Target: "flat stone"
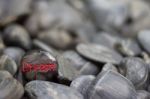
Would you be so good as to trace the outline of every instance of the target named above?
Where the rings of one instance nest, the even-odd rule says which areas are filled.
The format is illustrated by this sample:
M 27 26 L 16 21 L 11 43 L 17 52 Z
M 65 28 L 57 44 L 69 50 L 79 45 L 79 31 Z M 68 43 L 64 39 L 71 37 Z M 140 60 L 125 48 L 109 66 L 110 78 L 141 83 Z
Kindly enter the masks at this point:
M 106 47 L 101 45 L 91 44 L 78 44 L 76 48 L 79 53 L 83 56 L 91 60 L 96 61 L 102 63 L 110 63 L 117 64 L 121 61 L 122 57 L 121 55 L 112 49 Z

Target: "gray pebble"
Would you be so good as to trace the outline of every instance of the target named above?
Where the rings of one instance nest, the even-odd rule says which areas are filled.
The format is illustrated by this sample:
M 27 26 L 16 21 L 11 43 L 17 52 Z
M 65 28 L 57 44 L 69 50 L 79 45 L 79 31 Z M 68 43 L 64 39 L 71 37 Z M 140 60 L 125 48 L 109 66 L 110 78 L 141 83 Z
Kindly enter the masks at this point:
M 148 30 L 142 30 L 144 31 L 140 31 L 137 37 L 138 40 L 142 47 L 149 53 L 150 53 L 150 42 L 149 44 L 150 40 L 150 31 Z
M 6 55 L 2 55 L 0 58 L 0 68 L 1 70 L 5 70 L 12 74 L 13 75 L 17 72 L 18 68 L 18 66 L 17 66 L 15 61 L 8 56 Z
M 21 26 L 17 24 L 14 24 L 10 25 L 7 27 L 6 28 L 4 32 L 3 38 L 4 36 L 4 40 L 8 45 L 12 45 L 19 46 L 25 49 L 30 49 L 31 47 L 31 39 L 27 31 Z
M 136 91 L 133 86 L 131 82 L 124 77 L 118 73 L 112 71 L 108 71 L 108 72 L 103 73 L 98 76 L 92 86 L 89 88 L 88 99 L 137 99 L 136 96 Z
M 30 82 L 26 84 L 25 89 L 25 90 L 27 93 L 30 99 L 83 99 L 83 96 L 78 92 L 67 86 L 62 85 L 50 82 L 42 81 L 35 80 L 35 81 Z
M 4 49 L 3 53 L 10 57 L 14 60 L 15 60 L 15 61 L 17 64 L 17 66 L 20 66 L 20 63 L 22 58 L 25 53 L 26 52 L 22 49 L 18 47 L 8 47 Z
M 125 77 L 129 79 L 134 85 L 136 88 L 137 89 L 142 89 L 146 88 L 148 81 L 149 73 L 149 69 L 147 65 L 142 59 L 134 57 L 129 57 L 127 58 L 126 58 L 122 60 L 120 65 L 118 66 L 121 73 L 121 74 L 125 75 Z
M 110 63 L 117 64 L 121 61 L 122 57 L 121 55 L 112 49 L 106 47 L 101 45 L 91 44 L 78 44 L 76 48 L 79 53 L 85 57 L 94 61 L 96 61 L 102 63 Z
M 85 99 L 89 98 L 87 96 L 87 90 L 94 80 L 95 78 L 95 76 L 91 75 L 83 75 L 85 76 L 81 76 L 72 81 L 71 85 L 70 86 L 74 89 L 81 93 L 84 97 Z

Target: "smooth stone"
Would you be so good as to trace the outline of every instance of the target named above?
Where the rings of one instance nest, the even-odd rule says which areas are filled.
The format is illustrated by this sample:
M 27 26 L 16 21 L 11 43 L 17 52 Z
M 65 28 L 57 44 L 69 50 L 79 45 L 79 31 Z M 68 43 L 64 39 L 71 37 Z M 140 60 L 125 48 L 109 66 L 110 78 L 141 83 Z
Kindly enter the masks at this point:
M 148 3 L 143 0 L 127 0 L 129 3 L 129 9 L 130 7 L 129 13 L 129 17 L 131 17 L 127 20 L 130 22 L 126 22 L 126 23 L 122 29 L 122 32 L 125 36 L 134 37 L 138 34 L 137 33 L 141 31 L 142 30 L 149 29 L 150 27 L 150 22 L 149 24 L 150 18 L 150 11 L 149 13 L 150 8 Z
M 51 45 L 57 48 L 64 49 L 70 46 L 73 42 L 72 37 L 67 33 L 68 32 L 64 30 L 54 29 L 55 30 L 50 30 L 39 33 L 38 38 L 40 40 L 49 45 Z
M 14 60 L 15 60 L 15 63 L 16 61 L 18 68 L 20 65 L 21 60 L 25 53 L 26 52 L 22 49 L 18 47 L 8 47 L 3 50 L 3 54 L 5 54 L 10 57 Z
M 22 72 L 26 79 L 30 81 L 33 80 L 50 80 L 54 78 L 56 75 L 57 77 L 58 68 L 57 61 L 55 57 L 48 52 L 43 51 L 39 51 L 35 50 L 37 51 L 31 51 L 25 54 L 23 58 L 22 59 L 21 64 L 21 68 Z M 49 65 L 49 67 L 47 67 L 47 63 L 48 64 L 51 64 L 51 66 Z M 29 65 L 32 67 L 27 66 Z M 38 69 L 35 69 L 36 68 Z
M 19 99 L 23 96 L 24 92 L 24 88 L 23 87 L 17 80 L 13 78 L 9 72 L 5 71 L 0 71 L 0 99 Z
M 98 75 L 95 81 L 91 86 L 92 87 L 89 87 L 88 95 L 88 99 L 137 99 L 136 96 L 136 91 L 134 87 L 130 81 L 118 73 L 111 71 L 109 71 Z
M 17 72 L 18 68 L 16 67 L 18 67 L 15 61 L 8 56 L 6 55 L 2 55 L 0 58 L 0 68 L 1 70 L 5 70 L 12 74 L 13 75 Z
M 77 77 L 78 71 L 74 66 L 72 66 L 71 62 L 68 62 L 70 61 L 66 59 L 63 55 L 59 55 L 57 58 L 59 68 L 58 69 L 58 77 L 60 80 L 60 81 L 64 80 L 71 81 Z
M 38 49 L 49 52 L 50 53 L 55 56 L 58 56 L 59 54 L 59 52 L 55 49 L 52 47 L 37 39 L 34 39 L 33 42 L 33 47 L 34 45 L 35 49 Z
M 1 79 L 8 78 L 12 78 L 13 77 L 8 71 L 4 70 L 0 70 L 0 77 Z
M 73 80 L 70 86 L 71 87 L 79 92 L 83 95 L 85 99 L 87 99 L 87 91 L 90 85 L 91 85 L 95 78 L 95 76 L 91 75 L 82 75 L 84 76 L 79 76 L 79 77 Z
M 150 40 L 150 37 L 149 39 L 150 35 L 150 31 L 148 30 L 142 30 L 144 31 L 140 31 L 138 34 L 137 38 L 142 47 L 149 53 L 150 53 L 150 42 L 149 44 Z
M 26 23 L 25 24 L 28 30 L 29 32 L 30 30 L 31 35 L 35 36 L 39 33 L 36 33 L 40 30 L 38 29 L 50 29 L 56 27 L 62 28 L 65 29 L 70 29 L 74 28 L 80 24 L 82 23 L 82 19 L 80 13 L 73 8 L 68 4 L 65 2 L 61 0 L 50 0 L 48 1 L 40 0 L 35 2 L 34 3 L 32 7 L 33 12 L 29 18 L 28 18 Z
M 71 50 L 69 50 L 67 51 L 62 54 L 72 65 L 70 66 L 74 66 L 77 70 L 79 75 L 96 75 L 99 71 L 98 65 L 97 67 L 95 64 L 94 64 L 86 60 L 82 57 L 76 52 Z
M 0 25 L 4 25 L 13 21 L 17 19 L 18 16 L 23 15 L 24 15 L 30 12 L 30 5 L 32 0 L 0 0 Z
M 126 39 L 124 40 L 123 40 L 115 44 L 115 46 L 116 50 L 117 50 L 121 53 L 126 56 L 137 56 L 141 54 L 142 52 L 142 51 L 138 44 L 135 40 L 130 39 Z
M 106 47 L 102 45 L 92 44 L 78 44 L 76 48 L 78 52 L 79 53 L 83 56 L 91 60 L 102 63 L 106 63 L 119 64 L 122 59 L 122 56 L 118 53 L 112 49 Z
M 35 80 L 35 81 L 30 82 L 26 84 L 25 89 L 26 93 L 27 93 L 29 98 L 32 99 L 83 99 L 83 97 L 80 93 L 73 89 L 67 86 L 62 85 L 50 82 L 42 81 Z
M 103 67 L 101 72 L 106 72 L 112 70 L 110 71 L 118 72 L 118 71 L 117 67 L 110 63 L 106 63 Z
M 137 99 L 150 99 L 150 93 L 144 90 L 138 90 L 137 92 L 138 96 L 137 94 Z
M 7 45 L 11 45 L 12 47 L 12 45 L 17 46 L 19 46 L 25 49 L 30 49 L 31 47 L 31 39 L 27 31 L 21 26 L 17 24 L 14 24 L 10 25 L 5 28 L 3 38 L 4 36 L 4 41 L 5 41 Z
M 142 59 L 135 57 L 128 57 L 124 59 L 123 59 L 118 67 L 119 67 L 119 70 L 121 74 L 122 74 L 133 83 L 137 90 L 138 89 L 145 89 L 148 83 L 149 71 L 149 69 L 147 65 Z
M 129 10 L 128 5 L 129 7 L 129 3 L 125 0 L 120 0 L 122 1 L 118 0 L 89 0 L 85 1 L 85 3 L 87 7 L 88 8 L 90 13 L 91 13 L 92 17 L 94 17 L 95 22 L 99 28 L 101 28 L 107 31 L 111 31 L 118 30 L 122 27 L 126 20 L 128 16 Z
M 111 34 L 106 32 L 100 32 L 96 34 L 95 34 L 93 38 L 92 43 L 103 45 L 110 48 L 114 48 L 116 43 L 120 42 L 121 41 L 121 37 L 114 35 Z

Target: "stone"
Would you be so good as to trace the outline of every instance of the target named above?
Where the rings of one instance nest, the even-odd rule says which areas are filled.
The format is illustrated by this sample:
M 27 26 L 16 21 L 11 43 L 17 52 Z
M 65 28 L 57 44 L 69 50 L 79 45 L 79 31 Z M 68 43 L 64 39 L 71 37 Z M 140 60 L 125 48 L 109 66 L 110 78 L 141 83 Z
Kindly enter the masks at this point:
M 57 68 L 58 70 L 57 62 L 54 56 L 53 57 L 50 53 L 43 51 L 33 51 L 26 53 L 24 57 L 22 58 L 21 65 L 21 69 L 24 76 L 25 74 L 25 76 L 29 81 L 32 80 L 50 80 L 54 78 L 56 75 L 57 77 Z
M 148 66 L 142 59 L 135 57 L 128 57 L 124 59 L 123 59 L 118 67 L 119 67 L 120 73 L 122 74 L 132 82 L 136 88 L 137 89 L 145 89 L 147 87 L 149 75 L 149 70 Z
M 12 45 L 21 47 L 27 50 L 31 49 L 31 39 L 27 31 L 21 26 L 17 24 L 11 24 L 13 25 L 9 25 L 9 26 L 5 28 L 3 38 L 4 36 L 4 40 L 7 45 Z
M 118 73 L 111 71 L 110 71 L 103 73 L 98 75 L 98 76 L 95 81 L 91 86 L 92 87 L 89 87 L 88 95 L 88 99 L 137 99 L 136 96 L 136 91 L 134 87 L 131 82 L 124 77 Z
M 7 71 L 13 75 L 17 72 L 18 68 L 18 67 L 15 61 L 8 56 L 6 55 L 2 55 L 0 58 L 0 70 L 6 70 Z
M 121 55 L 112 49 L 106 47 L 102 45 L 92 44 L 78 44 L 76 48 L 79 53 L 83 56 L 91 60 L 102 63 L 108 63 L 117 64 L 121 61 L 122 57 Z
M 83 99 L 83 96 L 78 92 L 67 86 L 62 85 L 50 82 L 42 81 L 34 80 L 36 81 L 32 81 L 26 84 L 25 89 L 25 90 L 28 94 L 28 97 L 31 99 L 36 99 L 34 98 L 41 99 Z

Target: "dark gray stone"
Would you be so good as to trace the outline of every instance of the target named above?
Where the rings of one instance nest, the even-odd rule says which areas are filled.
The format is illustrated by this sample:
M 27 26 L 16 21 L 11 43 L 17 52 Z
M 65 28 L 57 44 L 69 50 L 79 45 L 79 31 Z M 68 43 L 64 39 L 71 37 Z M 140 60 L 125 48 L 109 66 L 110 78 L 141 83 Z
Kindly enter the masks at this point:
M 95 81 L 89 89 L 88 98 L 89 99 L 137 99 L 136 97 L 137 93 L 136 95 L 136 89 L 135 91 L 134 87 L 131 82 L 124 77 L 118 73 L 112 71 L 108 71 L 108 72 L 103 73 L 99 75 L 98 76 Z
M 69 47 L 69 44 L 70 46 L 73 42 L 73 41 L 72 37 L 67 33 L 68 32 L 64 30 L 54 29 L 55 30 L 50 30 L 39 33 L 38 38 L 40 40 L 49 45 L 51 45 L 57 48 L 59 48 L 63 49 Z
M 135 40 L 130 39 L 127 39 L 123 40 L 119 42 L 115 45 L 116 49 L 121 53 L 126 56 L 137 56 L 141 54 L 142 52 L 142 51 L 138 44 Z
M 132 82 L 136 88 L 137 89 L 142 89 L 146 88 L 148 81 L 149 73 L 149 69 L 147 65 L 142 59 L 134 57 L 130 57 L 126 58 L 122 60 L 120 65 L 119 66 L 120 73 L 122 74 Z
M 22 49 L 18 47 L 8 47 L 4 49 L 3 53 L 10 57 L 14 60 L 15 60 L 15 63 L 16 61 L 18 68 L 20 65 L 20 63 L 22 58 L 25 53 L 26 52 Z
M 73 51 L 69 50 L 71 51 L 67 51 L 63 53 L 63 55 L 72 65 L 70 66 L 74 66 L 78 71 L 78 74 L 81 75 L 94 75 L 98 73 L 99 71 L 98 65 L 97 67 L 95 64 L 94 64 L 86 60 L 77 53 L 78 52 Z
M 24 88 L 23 87 L 17 80 L 13 78 L 9 72 L 5 71 L 0 71 L 0 99 L 19 99 L 23 96 L 24 92 Z
M 35 80 L 35 81 L 30 82 L 26 84 L 25 89 L 25 90 L 27 93 L 30 99 L 83 99 L 83 96 L 78 92 L 67 86 L 62 85 L 50 82 L 42 81 Z
M 46 80 L 50 79 L 49 80 L 55 77 L 56 76 L 58 71 L 57 72 L 58 67 L 57 63 L 56 58 L 49 53 L 44 51 L 32 51 L 30 52 L 29 52 L 26 54 L 25 55 L 22 59 L 21 64 L 21 68 L 22 72 L 28 80 Z M 48 65 L 49 64 L 51 65 Z
M 8 45 L 12 45 L 19 46 L 25 49 L 30 49 L 31 47 L 31 39 L 27 31 L 21 26 L 17 24 L 11 24 L 13 25 L 9 25 L 8 28 L 7 26 L 4 32 L 4 36 L 3 34 L 4 40 L 7 44 Z
M 95 78 L 95 76 L 89 75 L 83 75 L 85 76 L 81 76 L 72 81 L 71 85 L 70 86 L 74 89 L 81 93 L 84 97 L 86 99 L 88 98 L 87 95 L 88 97 L 87 92 L 87 91 L 90 85 L 91 85 Z
M 15 20 L 19 15 L 23 15 L 28 13 L 30 11 L 29 7 L 30 9 L 30 5 L 32 0 L 0 0 L 0 25 L 3 25 L 10 22 Z
M 110 63 L 108 63 L 104 65 L 102 69 L 102 72 L 106 72 L 112 70 L 110 71 L 118 72 L 118 71 L 117 67 Z
M 150 40 L 150 37 L 149 39 L 150 35 L 150 31 L 148 30 L 142 30 L 144 31 L 140 31 L 137 37 L 138 40 L 143 48 L 149 53 L 150 53 L 150 42 L 149 44 Z
M 78 44 L 76 48 L 79 53 L 85 57 L 94 61 L 96 61 L 102 63 L 108 63 L 119 64 L 120 60 L 121 62 L 122 57 L 121 55 L 112 49 L 106 47 L 101 45 L 91 44 Z
M 129 12 L 128 3 L 126 0 L 120 0 L 122 1 L 118 0 L 87 0 L 85 1 L 87 6 L 95 20 L 95 23 L 97 23 L 98 27 L 103 29 L 107 31 L 114 31 L 116 29 L 120 29 L 123 25 L 127 18 Z
M 103 45 L 110 48 L 114 48 L 116 43 L 120 42 L 121 41 L 121 37 L 114 35 L 110 34 L 112 33 L 103 32 L 99 32 L 101 33 L 97 33 L 96 36 L 95 34 L 92 40 L 92 42 L 98 44 Z
M 18 68 L 18 66 L 17 66 L 15 61 L 8 56 L 6 55 L 2 55 L 0 58 L 0 68 L 1 70 L 5 70 L 12 74 L 13 75 L 17 72 Z

